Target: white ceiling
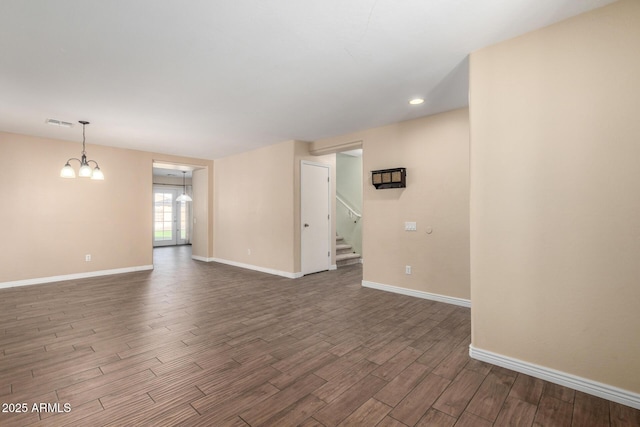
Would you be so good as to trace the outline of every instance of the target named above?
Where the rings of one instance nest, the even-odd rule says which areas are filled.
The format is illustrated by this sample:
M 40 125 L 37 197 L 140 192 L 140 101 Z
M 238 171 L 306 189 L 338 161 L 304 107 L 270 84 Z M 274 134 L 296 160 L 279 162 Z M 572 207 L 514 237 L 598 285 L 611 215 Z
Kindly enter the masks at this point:
M 168 169 L 160 168 L 153 167 L 152 171 L 154 176 L 170 177 L 182 179 L 183 177 L 183 172 L 172 169 Z M 184 173 L 184 178 L 188 179 L 192 178 L 192 172 L 190 171 Z
M 363 149 L 359 148 L 359 149 L 350 150 L 341 152 L 341 154 L 342 154 L 354 157 L 362 157 L 363 153 Z
M 44 124 L 47 117 L 67 121 L 88 120 L 87 143 L 213 159 L 290 139 L 313 140 L 445 111 L 468 104 L 468 53 L 614 1 L 610 0 L 192 0 L 1 0 L 0 5 L 0 130 L 81 142 L 81 127 L 63 128 Z M 421 106 L 411 106 L 406 102 L 417 95 L 427 99 Z
M 192 178 L 192 171 L 199 168 L 187 165 L 164 163 L 158 162 L 154 162 L 152 170 L 154 176 L 177 177 L 182 178 L 184 172 L 185 178 Z

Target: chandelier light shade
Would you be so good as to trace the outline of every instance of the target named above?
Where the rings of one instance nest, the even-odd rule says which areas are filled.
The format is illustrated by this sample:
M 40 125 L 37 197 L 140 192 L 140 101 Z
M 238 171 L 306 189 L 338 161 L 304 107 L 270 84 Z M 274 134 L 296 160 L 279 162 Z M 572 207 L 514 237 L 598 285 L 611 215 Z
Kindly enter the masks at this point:
M 176 200 L 178 202 L 190 202 L 193 200 L 190 196 L 186 194 L 186 171 L 182 171 L 183 173 L 183 194 L 179 196 Z
M 70 158 L 61 170 L 60 175 L 63 178 L 75 178 L 76 174 L 70 163 L 73 159 L 74 160 L 80 163 L 80 168 L 78 172 L 78 176 L 81 177 L 91 178 L 93 180 L 104 180 L 104 173 L 101 171 L 97 162 L 93 160 L 87 160 L 85 145 L 85 126 L 91 123 L 87 121 L 79 121 L 83 127 L 83 137 L 81 159 L 75 158 Z M 96 164 L 94 168 L 91 167 L 90 163 Z

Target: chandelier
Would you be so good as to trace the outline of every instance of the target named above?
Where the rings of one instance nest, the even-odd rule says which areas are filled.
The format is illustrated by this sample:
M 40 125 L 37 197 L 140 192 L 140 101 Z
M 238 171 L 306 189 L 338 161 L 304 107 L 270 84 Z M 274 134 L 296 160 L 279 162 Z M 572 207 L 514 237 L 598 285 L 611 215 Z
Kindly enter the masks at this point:
M 178 202 L 191 202 L 192 198 L 187 194 L 186 193 L 186 171 L 182 171 L 183 175 L 183 194 L 179 196 L 176 200 Z
M 87 159 L 85 147 L 85 126 L 91 123 L 87 121 L 79 121 L 83 127 L 83 137 L 81 159 L 75 158 L 70 158 L 61 170 L 60 175 L 63 178 L 75 178 L 76 174 L 73 168 L 71 166 L 69 161 L 73 160 L 80 162 L 80 168 L 78 172 L 78 176 L 83 177 L 89 177 L 93 180 L 104 180 L 104 176 L 96 161 Z M 90 167 L 90 163 L 95 163 L 95 168 Z

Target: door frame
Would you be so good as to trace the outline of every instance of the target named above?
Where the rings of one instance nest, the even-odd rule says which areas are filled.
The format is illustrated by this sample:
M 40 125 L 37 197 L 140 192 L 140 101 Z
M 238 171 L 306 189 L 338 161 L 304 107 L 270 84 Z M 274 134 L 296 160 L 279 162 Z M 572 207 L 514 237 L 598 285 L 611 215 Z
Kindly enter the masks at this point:
M 327 174 L 328 178 L 327 185 L 327 198 L 328 226 L 326 241 L 329 253 L 327 257 L 327 266 L 326 270 L 332 270 L 331 257 L 332 247 L 331 243 L 332 223 L 332 208 L 331 185 L 331 176 L 332 168 L 330 164 L 310 161 L 306 160 L 301 160 L 300 165 L 300 265 L 302 275 L 308 274 L 312 274 L 312 272 L 305 272 L 304 257 L 304 252 L 305 248 L 304 241 L 304 220 L 303 199 L 305 192 L 304 180 L 305 166 L 321 167 L 327 169 Z

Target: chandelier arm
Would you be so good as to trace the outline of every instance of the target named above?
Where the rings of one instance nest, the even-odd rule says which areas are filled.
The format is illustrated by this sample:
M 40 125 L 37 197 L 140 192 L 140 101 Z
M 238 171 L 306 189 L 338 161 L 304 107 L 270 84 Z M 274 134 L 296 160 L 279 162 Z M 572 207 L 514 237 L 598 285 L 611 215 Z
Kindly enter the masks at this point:
M 95 166 L 99 168 L 99 167 L 98 163 L 94 160 L 87 160 L 87 163 L 89 163 L 93 162 L 95 165 Z
M 67 160 L 67 163 L 68 165 L 71 160 L 75 160 L 79 162 L 80 164 L 81 165 L 82 165 L 82 161 L 80 159 L 76 158 L 71 158 Z

